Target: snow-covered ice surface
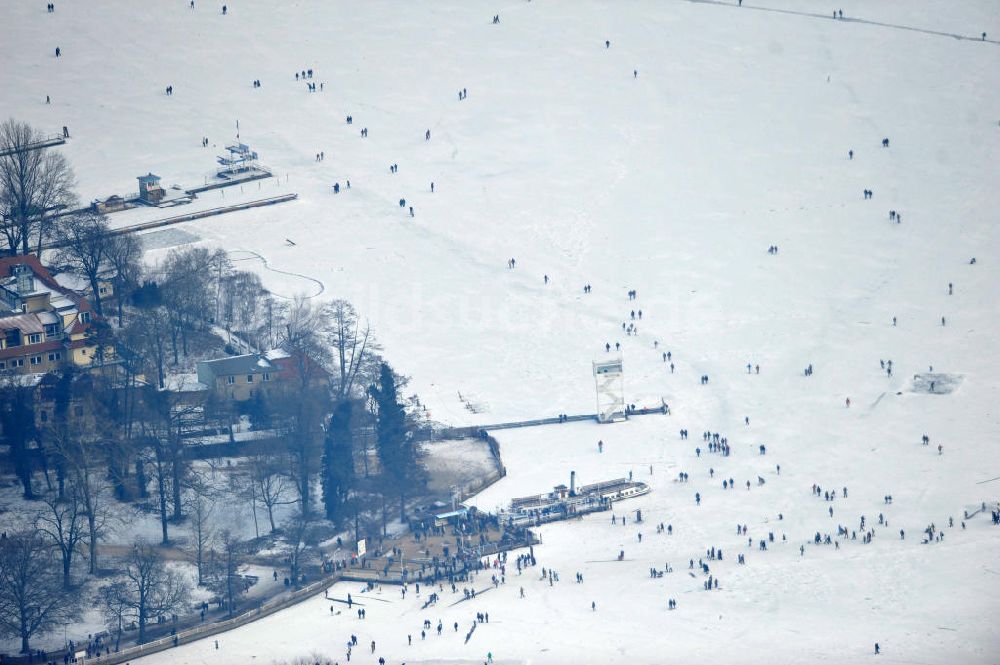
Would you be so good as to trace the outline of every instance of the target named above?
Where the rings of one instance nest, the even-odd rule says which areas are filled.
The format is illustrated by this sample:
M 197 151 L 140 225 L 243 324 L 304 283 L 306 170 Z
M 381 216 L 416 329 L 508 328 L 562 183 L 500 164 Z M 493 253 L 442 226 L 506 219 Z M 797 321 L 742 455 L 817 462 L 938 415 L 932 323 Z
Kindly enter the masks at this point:
M 258 187 L 300 194 L 295 202 L 202 220 L 181 227 L 204 243 L 267 258 L 247 262 L 277 294 L 315 293 L 314 278 L 333 296 L 354 300 L 435 420 L 458 425 L 593 411 L 592 359 L 604 357 L 604 342 L 623 343 L 628 401 L 641 405 L 668 400 L 674 413 L 603 427 L 587 423 L 497 433 L 508 476 L 475 500 L 485 508 L 549 488 L 576 470 L 582 483 L 634 473 L 654 491 L 615 509 L 641 508 L 648 524 L 611 527 L 606 515 L 543 527 L 538 564 L 559 570 L 562 581 L 550 588 L 534 571 L 470 603 L 419 612 L 420 599 L 386 587 L 363 623 L 318 598 L 227 635 L 148 657 L 147 664 L 265 662 L 315 651 L 341 660 L 349 634 L 359 636 L 358 662 L 480 663 L 490 650 L 503 663 L 865 662 L 878 641 L 887 660 L 917 663 L 1000 663 L 995 621 L 1000 590 L 1000 531 L 980 514 L 960 530 L 961 511 L 997 499 L 998 295 L 1000 120 L 999 45 L 893 27 L 827 19 L 824 3 L 765 0 L 743 7 L 691 2 L 237 3 L 157 3 L 108 2 L 60 2 L 51 16 L 40 3 L 4 3 L 5 40 L 0 41 L 0 112 L 74 135 L 62 150 L 75 166 L 84 200 L 134 189 L 134 177 L 151 170 L 170 183 L 200 183 L 218 151 L 199 146 L 202 135 L 221 148 L 236 129 L 279 177 Z M 846 16 L 958 35 L 1000 34 L 996 2 L 853 1 L 838 4 Z M 890 519 L 871 544 L 797 548 L 815 534 L 877 521 L 879 511 Z M 720 546 L 726 560 L 711 564 L 721 588 L 708 594 L 684 563 Z M 734 456 L 694 455 L 704 429 L 729 436 Z M 911 381 L 930 368 L 958 379 L 947 394 L 929 394 Z M 758 541 L 773 530 L 779 542 L 760 553 L 734 534 L 738 522 Z M 850 491 L 831 504 L 810 496 L 812 483 Z M 945 542 L 921 546 L 920 530 L 931 522 L 946 529 Z M 419 640 L 423 618 L 462 628 Z M 325 90 L 310 94 L 292 75 L 309 67 Z M 461 639 L 476 610 L 492 615 L 467 644 Z M 225 192 L 226 203 L 259 196 L 254 183 Z M 638 336 L 624 336 L 620 324 L 641 307 Z M 676 572 L 651 581 L 647 569 L 670 561 Z M 677 368 L 671 376 L 659 355 L 668 349 Z M 653 533 L 658 521 L 673 525 L 673 537 Z M 891 379 L 878 366 L 881 358 L 895 361 Z M 722 491 L 722 476 L 735 478 L 738 490 Z M 475 394 L 476 414 L 458 396 Z

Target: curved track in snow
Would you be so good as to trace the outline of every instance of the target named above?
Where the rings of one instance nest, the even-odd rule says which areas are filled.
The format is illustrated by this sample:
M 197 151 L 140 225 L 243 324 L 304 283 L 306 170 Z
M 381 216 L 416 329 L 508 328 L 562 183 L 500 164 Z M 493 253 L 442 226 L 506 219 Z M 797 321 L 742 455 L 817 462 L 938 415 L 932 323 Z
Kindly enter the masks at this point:
M 312 277 L 293 272 L 282 270 L 272 267 L 264 256 L 251 250 L 234 250 L 227 253 L 232 261 L 242 261 L 259 260 L 265 269 L 278 274 L 295 277 L 313 283 L 317 288 L 316 292 L 305 296 L 306 299 L 310 299 L 320 296 L 325 290 L 325 284 L 321 281 Z M 292 299 L 296 296 L 292 296 L 281 294 L 269 289 L 272 294 L 278 297 L 286 299 Z M 250 256 L 238 256 L 241 254 L 247 254 Z

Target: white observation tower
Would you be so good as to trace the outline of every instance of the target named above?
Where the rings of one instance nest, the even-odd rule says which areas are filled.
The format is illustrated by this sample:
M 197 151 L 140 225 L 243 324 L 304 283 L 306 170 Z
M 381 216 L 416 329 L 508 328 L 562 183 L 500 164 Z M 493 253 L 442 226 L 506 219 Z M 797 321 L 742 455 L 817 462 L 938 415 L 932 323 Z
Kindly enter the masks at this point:
M 606 423 L 625 419 L 625 405 L 623 381 L 623 367 L 621 358 L 608 361 L 593 363 L 597 402 L 597 417 L 599 422 Z

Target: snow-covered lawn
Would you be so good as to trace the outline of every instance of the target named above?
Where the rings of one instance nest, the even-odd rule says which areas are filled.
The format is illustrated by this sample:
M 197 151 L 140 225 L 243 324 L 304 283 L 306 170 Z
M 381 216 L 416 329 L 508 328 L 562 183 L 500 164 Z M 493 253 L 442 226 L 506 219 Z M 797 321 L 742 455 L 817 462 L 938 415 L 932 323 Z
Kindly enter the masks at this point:
M 430 475 L 429 489 L 433 491 L 449 493 L 461 488 L 482 482 L 483 479 L 498 472 L 486 442 L 476 439 L 429 441 L 422 446 L 425 454 L 424 465 Z
M 472 602 L 420 612 L 421 599 L 386 587 L 363 623 L 318 598 L 227 635 L 149 657 L 148 663 L 261 663 L 315 651 L 344 662 L 344 643 L 355 632 L 361 662 L 480 663 L 489 651 L 504 663 L 860 662 L 880 643 L 884 659 L 923 663 L 997 663 L 1000 643 L 993 626 L 1000 589 L 1000 532 L 981 514 L 960 529 L 962 510 L 998 499 L 998 348 L 1000 93 L 997 44 L 760 8 L 827 14 L 968 36 L 1000 35 L 1000 12 L 991 0 L 821 3 L 783 0 L 722 4 L 687 2 L 369 2 L 229 3 L 156 3 L 140 9 L 125 0 L 62 2 L 50 16 L 39 3 L 7 3 L 1 10 L 8 38 L 0 42 L 0 112 L 74 136 L 62 150 L 75 166 L 84 200 L 133 189 L 134 177 L 152 170 L 172 182 L 198 182 L 218 152 L 199 145 L 204 135 L 217 147 L 239 134 L 281 178 L 259 185 L 300 194 L 292 203 L 200 220 L 181 227 L 207 245 L 265 256 L 270 267 L 321 281 L 327 296 L 353 300 L 435 421 L 464 425 L 594 411 L 590 361 L 605 357 L 604 344 L 622 343 L 629 403 L 670 403 L 673 413 L 603 427 L 586 423 L 496 433 L 509 475 L 474 501 L 486 508 L 566 482 L 574 469 L 581 484 L 634 473 L 654 491 L 615 510 L 642 509 L 646 525 L 611 526 L 607 515 L 543 527 L 538 564 L 558 570 L 562 580 L 550 588 L 535 569 Z M 870 545 L 800 546 L 814 535 L 878 522 L 879 511 L 889 519 Z M 707 593 L 685 563 L 721 546 L 726 559 L 711 564 L 721 588 Z M 263 281 L 278 294 L 313 293 L 314 283 L 260 267 Z M 732 457 L 694 453 L 706 429 L 730 438 Z M 920 390 L 924 374 L 949 374 L 948 392 Z M 932 522 L 946 530 L 945 542 L 920 545 L 920 530 Z M 418 639 L 422 621 L 441 617 L 447 636 Z M 830 504 L 809 494 L 813 484 L 850 492 Z M 465 645 L 462 638 L 476 610 L 492 616 Z M 323 91 L 309 94 L 293 73 L 310 68 Z M 627 336 L 620 326 L 641 308 L 637 336 Z M 669 561 L 676 572 L 652 581 L 647 571 Z M 755 548 L 770 530 L 777 538 L 766 553 Z M 673 525 L 674 536 L 655 534 L 659 521 Z M 735 479 L 737 490 L 721 490 L 722 476 Z M 755 546 L 734 531 L 745 522 Z

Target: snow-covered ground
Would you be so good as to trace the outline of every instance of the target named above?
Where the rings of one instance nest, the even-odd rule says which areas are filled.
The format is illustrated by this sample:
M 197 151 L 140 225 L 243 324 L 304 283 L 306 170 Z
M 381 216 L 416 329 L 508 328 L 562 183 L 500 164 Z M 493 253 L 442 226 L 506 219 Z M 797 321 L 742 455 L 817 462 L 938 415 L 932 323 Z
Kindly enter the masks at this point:
M 214 542 L 223 529 L 227 530 L 246 540 L 270 533 L 266 508 L 258 504 L 255 516 L 251 502 L 234 500 L 230 485 L 237 473 L 243 476 L 246 472 L 244 459 L 221 458 L 215 465 L 204 462 L 194 462 L 195 471 L 215 497 L 205 526 L 209 540 Z M 155 545 L 161 541 L 162 533 L 154 495 L 142 504 L 124 504 L 114 501 L 106 492 L 100 501 L 107 515 L 98 556 L 99 568 L 112 569 L 117 566 L 112 560 L 126 555 L 135 539 L 142 538 Z M 106 630 L 99 608 L 89 602 L 98 587 L 109 583 L 109 577 L 93 578 L 86 574 L 88 563 L 82 547 L 73 564 L 74 593 L 86 600 L 79 607 L 80 615 L 77 621 L 67 626 L 65 634 L 61 629 L 32 639 L 33 648 L 58 649 L 64 647 L 66 638 L 84 644 L 90 635 Z M 170 522 L 168 530 L 172 549 L 166 554 L 168 562 L 192 582 L 192 604 L 211 599 L 213 595 L 205 588 L 196 586 L 195 546 L 196 541 L 192 519 L 180 524 Z M 20 484 L 12 479 L 0 485 L 0 531 L 7 532 L 30 528 L 37 516 L 47 509 L 39 502 L 27 502 L 22 497 Z M 275 520 L 278 525 L 285 523 L 297 511 L 292 502 L 275 505 Z M 0 652 L 16 653 L 20 645 L 19 638 L 0 639 Z M 254 595 L 270 592 L 271 570 L 267 568 L 267 587 L 260 585 L 254 587 Z M 42 493 L 46 488 L 42 478 L 37 477 L 35 490 Z M 246 574 L 259 574 L 259 566 L 247 566 Z M 294 502 L 293 490 L 289 489 L 282 501 Z M 186 490 L 185 499 L 192 495 Z
M 217 151 L 200 147 L 203 135 L 220 148 L 236 130 L 280 177 L 259 187 L 299 193 L 292 203 L 200 220 L 180 227 L 206 244 L 267 257 L 261 279 L 278 294 L 313 293 L 318 279 L 329 296 L 354 300 L 435 420 L 460 425 L 594 411 L 590 361 L 604 357 L 604 343 L 622 342 L 630 403 L 670 403 L 673 413 L 602 427 L 587 423 L 497 433 L 509 475 L 475 500 L 485 508 L 547 489 L 577 470 L 581 484 L 634 472 L 654 490 L 620 509 L 642 508 L 648 524 L 611 527 L 606 515 L 543 527 L 538 564 L 557 569 L 563 580 L 551 588 L 534 571 L 472 602 L 420 612 L 421 599 L 386 588 L 363 623 L 317 599 L 232 633 L 150 657 L 148 664 L 267 662 L 313 651 L 344 661 L 344 642 L 355 632 L 361 662 L 480 663 L 491 649 L 498 663 L 863 661 L 879 641 L 886 659 L 912 663 L 1000 662 L 1000 641 L 993 628 L 1000 590 L 999 532 L 981 515 L 959 528 L 963 509 L 997 499 L 998 297 L 1000 118 L 999 45 L 926 32 L 1000 36 L 1000 10 L 992 0 L 845 2 L 835 8 L 884 25 L 824 18 L 833 7 L 803 0 L 747 0 L 744 7 L 702 2 L 342 2 L 247 3 L 167 2 L 143 6 L 112 0 L 98 4 L 62 1 L 50 16 L 41 3 L 5 3 L 6 39 L 0 41 L 0 111 L 54 131 L 67 124 L 73 137 L 66 147 L 85 200 L 134 189 L 134 177 L 152 170 L 170 183 L 199 183 Z M 874 522 L 881 511 L 889 520 L 870 545 L 798 546 L 814 535 Z M 721 588 L 708 594 L 684 563 L 716 545 L 726 558 L 711 565 Z M 962 378 L 948 395 L 916 391 L 929 368 Z M 705 429 L 730 437 L 731 458 L 694 452 Z M 420 623 L 439 618 L 462 629 L 419 640 Z M 760 553 L 734 532 L 744 522 L 755 542 L 773 530 L 778 542 Z M 920 545 L 920 530 L 932 522 L 946 530 L 945 542 Z M 813 484 L 850 491 L 831 504 L 809 495 Z M 492 619 L 465 645 L 462 638 L 476 610 Z M 324 91 L 309 94 L 293 73 L 310 68 Z M 641 307 L 638 336 L 625 336 L 620 325 Z M 647 569 L 670 561 L 676 572 L 651 581 Z M 659 521 L 673 525 L 674 536 L 654 534 Z M 738 490 L 722 491 L 721 477 L 734 477 Z M 880 370 L 879 359 L 893 359 L 893 377 Z M 671 351 L 675 374 L 660 358 Z
M 423 445 L 424 458 L 423 465 L 430 475 L 429 490 L 454 494 L 466 487 L 477 486 L 487 477 L 494 477 L 498 472 L 496 464 L 485 442 L 477 439 L 466 439 L 462 440 L 448 440 L 429 442 Z

